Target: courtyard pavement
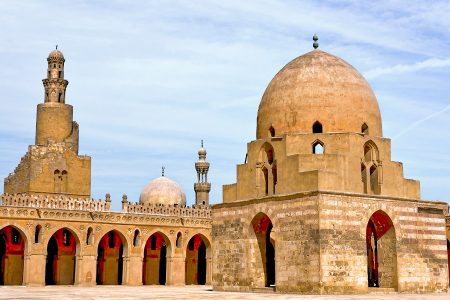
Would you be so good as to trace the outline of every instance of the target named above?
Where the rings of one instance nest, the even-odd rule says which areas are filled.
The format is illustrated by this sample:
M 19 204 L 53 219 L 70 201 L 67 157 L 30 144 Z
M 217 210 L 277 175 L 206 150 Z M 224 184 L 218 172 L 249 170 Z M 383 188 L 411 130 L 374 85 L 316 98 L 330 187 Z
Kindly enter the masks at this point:
M 65 286 L 29 287 L 20 286 L 10 287 L 4 286 L 0 288 L 0 299 L 82 299 L 86 300 L 95 299 L 202 299 L 262 299 L 266 298 L 277 299 L 325 299 L 330 300 L 359 299 L 404 299 L 408 300 L 429 299 L 450 299 L 450 293 L 440 294 L 396 294 L 398 293 L 384 294 L 348 295 L 329 295 L 323 296 L 313 295 L 309 296 L 299 295 L 270 293 L 272 294 L 254 293 L 220 292 L 211 291 L 211 287 L 205 286 L 172 287 L 168 286 L 142 286 L 138 287 L 116 286 L 103 286 L 87 287 Z

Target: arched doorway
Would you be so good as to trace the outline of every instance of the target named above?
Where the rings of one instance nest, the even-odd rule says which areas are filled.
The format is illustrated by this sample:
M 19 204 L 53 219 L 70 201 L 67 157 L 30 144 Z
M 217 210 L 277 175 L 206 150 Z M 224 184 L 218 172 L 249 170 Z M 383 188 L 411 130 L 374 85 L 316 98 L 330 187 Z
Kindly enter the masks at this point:
M 16 228 L 12 226 L 8 226 L 0 230 L 0 285 L 22 285 L 23 281 L 24 260 L 25 240 L 24 235 Z
M 205 285 L 207 282 L 207 257 L 209 250 L 209 244 L 207 240 L 202 236 L 200 234 L 196 234 L 189 240 L 186 251 L 185 268 L 185 277 L 186 285 Z
M 123 266 L 124 244 L 125 240 L 121 234 L 117 230 L 113 230 L 105 234 L 100 241 L 98 246 L 97 269 L 96 281 L 98 285 L 121 285 L 123 278 Z
M 257 277 L 260 273 L 262 277 L 255 279 L 256 287 L 271 287 L 275 286 L 275 242 L 273 238 L 271 238 L 271 234 L 273 226 L 269 217 L 263 213 L 258 213 L 253 219 L 251 223 L 251 229 L 256 239 L 252 245 L 255 249 L 255 253 L 260 253 L 260 256 L 256 258 L 259 263 L 257 266 L 258 270 L 254 270 Z
M 372 215 L 366 227 L 366 239 L 367 253 L 368 287 L 397 288 L 397 262 L 396 239 L 395 229 L 389 216 L 383 211 L 379 210 Z
M 143 272 L 143 285 L 165 285 L 167 276 L 167 253 L 170 253 L 170 243 L 168 238 L 163 234 L 159 232 L 156 232 L 149 237 L 145 245 L 144 251 Z
M 79 242 L 75 235 L 67 228 L 62 228 L 55 232 L 50 239 L 47 245 L 46 272 L 45 279 L 46 285 L 73 285 L 75 280 L 76 256 L 77 245 Z

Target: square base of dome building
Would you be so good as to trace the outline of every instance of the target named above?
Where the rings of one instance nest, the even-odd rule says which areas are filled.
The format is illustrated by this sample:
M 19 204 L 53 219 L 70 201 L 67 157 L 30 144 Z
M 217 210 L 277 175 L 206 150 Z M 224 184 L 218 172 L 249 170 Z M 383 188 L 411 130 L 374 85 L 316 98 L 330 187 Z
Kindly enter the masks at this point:
M 258 291 L 263 290 L 290 293 L 321 294 L 358 294 L 373 291 L 392 291 L 412 293 L 446 292 L 448 287 L 447 249 L 444 211 L 448 208 L 446 203 L 332 192 L 308 192 L 213 205 L 213 289 L 224 291 Z

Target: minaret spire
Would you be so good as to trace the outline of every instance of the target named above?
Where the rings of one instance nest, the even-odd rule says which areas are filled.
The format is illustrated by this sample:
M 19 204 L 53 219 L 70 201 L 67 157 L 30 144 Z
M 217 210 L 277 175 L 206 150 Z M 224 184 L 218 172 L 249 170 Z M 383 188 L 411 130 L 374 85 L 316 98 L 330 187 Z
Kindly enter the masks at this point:
M 206 160 L 206 156 L 207 152 L 203 145 L 203 140 L 201 140 L 201 147 L 198 152 L 199 160 L 195 163 L 195 167 L 197 172 L 197 183 L 194 184 L 194 188 L 196 195 L 196 205 L 209 205 L 209 193 L 211 188 L 211 184 L 208 181 L 207 177 L 209 169 L 210 164 Z

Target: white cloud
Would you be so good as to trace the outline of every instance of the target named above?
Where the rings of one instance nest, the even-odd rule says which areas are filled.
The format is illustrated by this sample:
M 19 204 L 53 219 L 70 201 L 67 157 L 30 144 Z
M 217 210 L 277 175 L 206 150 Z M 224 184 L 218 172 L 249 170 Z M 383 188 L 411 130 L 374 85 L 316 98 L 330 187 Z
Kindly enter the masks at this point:
M 443 68 L 450 67 L 450 58 L 442 59 L 435 58 L 431 58 L 424 61 L 413 63 L 415 64 L 401 64 L 383 68 L 377 68 L 365 72 L 364 75 L 368 80 L 374 79 L 381 76 L 388 75 L 395 75 L 408 73 L 421 71 L 427 69 Z

